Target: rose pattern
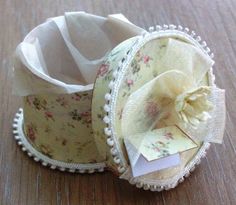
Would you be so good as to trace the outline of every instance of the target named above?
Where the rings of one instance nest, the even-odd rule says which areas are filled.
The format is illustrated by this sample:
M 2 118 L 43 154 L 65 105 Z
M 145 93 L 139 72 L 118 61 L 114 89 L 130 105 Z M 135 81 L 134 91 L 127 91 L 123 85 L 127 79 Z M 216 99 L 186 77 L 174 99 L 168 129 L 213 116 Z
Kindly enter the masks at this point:
M 92 96 L 87 93 L 73 93 L 75 94 L 71 94 L 71 99 L 75 100 L 76 101 L 84 101 L 89 100 L 89 102 L 92 98 Z
M 33 123 L 29 123 L 31 124 L 26 125 L 26 131 L 27 135 L 32 142 L 34 142 L 36 138 L 37 128 Z
M 72 118 L 73 120 L 80 121 L 88 127 L 90 126 L 92 121 L 91 118 L 91 110 L 86 111 L 82 112 L 80 112 L 76 109 L 74 109 L 74 110 L 69 113 L 69 114 Z
M 158 157 L 166 157 L 170 155 L 168 147 L 170 143 L 170 140 L 174 140 L 173 135 L 171 132 L 165 132 L 167 133 L 163 133 L 163 138 L 167 140 L 166 142 L 161 142 L 163 141 L 158 140 L 154 143 L 150 143 L 149 145 L 146 145 L 145 144 L 146 148 L 154 150 L 158 155 Z
M 45 115 L 46 120 L 50 120 L 50 119 L 54 121 L 55 121 L 54 116 L 53 118 L 53 113 L 49 111 L 47 111 L 46 110 Z
M 150 64 L 153 59 L 150 55 L 144 54 L 146 53 L 140 50 L 136 53 L 136 54 L 134 59 L 132 61 L 129 69 L 126 74 L 126 79 L 124 82 L 124 90 L 123 97 L 128 96 L 131 94 L 132 88 L 137 80 L 138 79 L 140 78 L 140 73 L 142 69 L 145 69 L 150 68 Z M 128 87 L 128 91 L 127 89 Z
M 109 64 L 102 64 L 99 69 L 98 72 L 98 76 L 99 76 L 103 77 L 109 70 Z
M 90 105 L 92 97 L 92 92 L 84 92 L 80 93 L 51 95 L 32 95 L 24 97 L 24 116 L 25 120 L 24 127 L 25 133 L 29 141 L 35 149 L 42 153 L 50 158 L 66 162 L 77 163 L 77 162 L 81 163 L 100 162 L 101 159 L 93 148 L 95 146 L 92 138 L 91 119 L 91 109 Z M 76 143 L 81 141 L 82 138 L 83 144 Z M 83 110 L 79 109 L 83 106 Z M 77 152 L 79 148 L 81 152 Z M 69 149 L 69 152 L 65 151 Z M 85 153 L 93 151 L 90 153 Z
M 134 81 L 132 79 L 128 79 L 127 78 L 126 83 L 129 88 L 133 85 Z

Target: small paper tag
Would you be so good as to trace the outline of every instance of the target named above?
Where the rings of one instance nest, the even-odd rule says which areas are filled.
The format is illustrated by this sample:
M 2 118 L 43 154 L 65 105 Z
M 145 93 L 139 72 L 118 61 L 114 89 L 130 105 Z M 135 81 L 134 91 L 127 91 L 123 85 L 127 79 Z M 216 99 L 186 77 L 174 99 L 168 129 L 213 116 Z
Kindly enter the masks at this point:
M 178 127 L 174 126 L 169 126 L 171 127 L 167 127 L 159 129 L 158 129 L 145 133 L 142 143 L 139 149 L 140 153 L 149 161 L 150 161 L 165 157 L 197 147 L 197 144 L 191 139 L 181 130 Z
M 159 170 L 175 166 L 180 163 L 180 158 L 179 153 L 192 149 L 197 147 L 197 144 L 186 134 L 177 126 L 170 126 L 163 128 L 154 130 L 143 133 L 138 134 L 131 136 L 127 139 L 125 139 L 125 144 L 129 158 L 132 170 L 133 176 L 135 177 L 139 176 Z
M 139 154 L 137 160 L 134 161 L 134 154 L 137 153 L 137 149 L 128 141 L 130 140 L 125 140 L 125 143 L 130 161 L 131 166 L 132 170 L 133 177 L 136 177 L 156 171 L 171 167 L 176 166 L 179 164 L 180 164 L 180 157 L 179 153 L 162 158 L 155 160 L 151 161 L 147 161 L 143 156 L 144 155 Z

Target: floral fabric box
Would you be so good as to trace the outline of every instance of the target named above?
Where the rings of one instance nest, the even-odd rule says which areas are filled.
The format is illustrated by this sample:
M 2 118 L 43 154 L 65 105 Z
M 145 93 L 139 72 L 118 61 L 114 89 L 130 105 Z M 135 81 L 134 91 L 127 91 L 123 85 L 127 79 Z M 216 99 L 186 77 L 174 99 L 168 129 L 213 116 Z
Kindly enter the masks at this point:
M 156 191 L 173 188 L 187 176 L 200 161 L 211 142 L 221 143 L 223 134 L 225 117 L 224 90 L 217 88 L 214 82 L 213 65 L 212 55 L 205 42 L 188 29 L 177 25 L 151 27 L 149 32 L 132 24 L 123 15 L 112 15 L 107 18 L 99 17 L 83 13 L 68 13 L 63 17 L 58 17 L 50 20 L 33 30 L 17 49 L 15 67 L 15 92 L 23 97 L 23 107 L 17 115 L 14 124 L 14 133 L 18 141 L 28 153 L 45 165 L 62 170 L 81 173 L 86 172 L 102 171 L 106 169 L 110 170 L 120 177 L 139 187 Z

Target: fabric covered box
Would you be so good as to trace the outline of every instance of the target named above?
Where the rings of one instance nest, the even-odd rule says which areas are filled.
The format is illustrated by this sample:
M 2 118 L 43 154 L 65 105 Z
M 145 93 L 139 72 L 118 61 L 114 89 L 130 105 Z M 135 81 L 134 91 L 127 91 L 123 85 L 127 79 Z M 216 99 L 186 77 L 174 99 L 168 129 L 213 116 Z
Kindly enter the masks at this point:
M 199 162 L 212 142 L 221 143 L 224 129 L 225 117 L 224 91 L 216 87 L 212 67 L 214 63 L 212 54 L 204 41 L 193 32 L 180 26 L 168 25 L 152 27 L 147 31 L 132 24 L 123 15 L 112 15 L 105 18 L 80 12 L 64 14 L 66 16 L 53 18 L 31 31 L 17 49 L 14 74 L 15 92 L 23 97 L 23 108 L 16 115 L 14 123 L 14 134 L 22 148 L 44 165 L 72 172 L 88 172 L 101 171 L 109 169 L 121 178 L 127 180 L 138 187 L 155 191 L 173 188 L 187 176 Z

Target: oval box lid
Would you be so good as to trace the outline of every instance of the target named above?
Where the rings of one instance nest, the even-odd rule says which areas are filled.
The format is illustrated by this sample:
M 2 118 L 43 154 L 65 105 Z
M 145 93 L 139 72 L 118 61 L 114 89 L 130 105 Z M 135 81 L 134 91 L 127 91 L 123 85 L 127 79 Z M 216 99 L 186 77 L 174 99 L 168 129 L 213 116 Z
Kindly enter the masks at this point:
M 142 35 L 131 38 L 123 42 L 113 49 L 106 60 L 99 69 L 94 88 L 92 104 L 92 121 L 95 141 L 101 155 L 107 159 L 107 164 L 110 169 L 122 178 L 139 187 L 158 191 L 175 187 L 200 161 L 211 142 L 220 143 L 223 136 L 225 112 L 224 97 L 224 91 L 216 87 L 212 67 L 214 63 L 212 54 L 204 41 L 186 28 L 172 25 L 168 26 L 152 28 L 147 32 Z

